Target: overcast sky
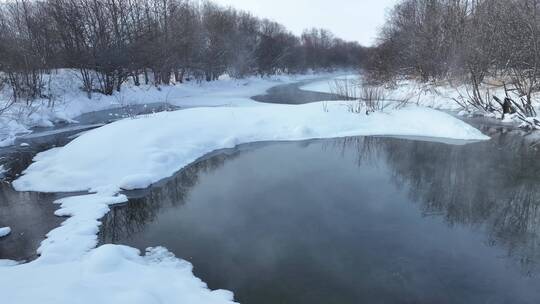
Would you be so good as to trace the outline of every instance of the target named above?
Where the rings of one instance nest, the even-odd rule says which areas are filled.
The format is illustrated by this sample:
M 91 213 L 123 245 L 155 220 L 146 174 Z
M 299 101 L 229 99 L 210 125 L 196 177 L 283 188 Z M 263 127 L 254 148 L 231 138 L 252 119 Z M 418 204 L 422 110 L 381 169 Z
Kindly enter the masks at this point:
M 319 27 L 328 29 L 341 38 L 348 40 L 355 40 L 366 46 L 373 44 L 378 29 L 384 23 L 386 12 L 399 0 L 214 0 L 218 3 L 249 11 L 257 16 L 271 19 L 282 23 L 295 33 L 300 34 L 305 28 L 314 27 Z

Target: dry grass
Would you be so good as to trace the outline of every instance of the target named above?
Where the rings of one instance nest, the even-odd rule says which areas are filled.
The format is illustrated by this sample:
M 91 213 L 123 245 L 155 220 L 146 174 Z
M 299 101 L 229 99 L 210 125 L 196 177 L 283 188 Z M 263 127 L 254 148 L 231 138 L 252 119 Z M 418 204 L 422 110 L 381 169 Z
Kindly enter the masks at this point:
M 339 79 L 330 84 L 331 92 L 336 95 L 342 100 L 350 101 L 347 105 L 349 112 L 356 113 L 364 113 L 368 115 L 375 112 L 380 112 L 391 106 L 395 108 L 400 108 L 404 106 L 408 103 L 409 99 L 399 100 L 390 100 L 389 96 L 389 92 L 384 86 L 375 84 L 353 79 Z

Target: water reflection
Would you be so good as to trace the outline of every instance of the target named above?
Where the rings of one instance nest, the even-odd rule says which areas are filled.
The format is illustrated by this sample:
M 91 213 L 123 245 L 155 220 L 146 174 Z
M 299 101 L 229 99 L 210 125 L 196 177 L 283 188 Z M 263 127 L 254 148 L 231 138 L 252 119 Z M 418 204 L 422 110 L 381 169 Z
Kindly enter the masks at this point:
M 224 151 L 214 156 L 208 156 L 204 159 L 185 168 L 175 176 L 169 179 L 163 181 L 147 190 L 133 191 L 126 193 L 129 197 L 129 204 L 115 207 L 105 217 L 102 221 L 99 237 L 100 243 L 116 243 L 122 240 L 128 239 L 136 233 L 143 231 L 147 223 L 154 221 L 160 210 L 170 207 L 178 207 L 184 205 L 189 198 L 190 190 L 197 184 L 200 174 L 213 171 L 223 165 L 227 159 L 231 159 L 240 153 L 240 150 Z
M 313 82 L 313 80 L 309 81 L 305 81 L 297 83 L 281 85 L 270 88 L 265 94 L 252 97 L 253 100 L 266 103 L 289 104 L 300 104 L 311 103 L 321 101 L 341 100 L 345 99 L 334 94 L 300 90 L 303 85 Z
M 363 300 L 372 303 L 404 302 L 419 303 L 537 303 L 540 299 L 538 272 L 538 206 L 540 202 L 538 152 L 534 145 L 511 132 L 492 131 L 493 141 L 461 146 L 396 139 L 367 137 L 297 143 L 280 143 L 249 147 L 203 160 L 155 188 L 138 194 L 126 205 L 117 207 L 105 218 L 100 237 L 102 243 L 119 243 L 140 247 L 165 245 L 178 255 L 194 262 L 196 273 L 213 288 L 226 288 L 234 291 L 242 303 L 356 303 Z
M 493 246 L 505 248 L 508 256 L 519 262 L 523 273 L 530 275 L 538 273 L 540 216 L 538 208 L 540 204 L 540 166 L 537 161 L 540 153 L 533 144 L 510 132 L 503 133 L 497 132 L 492 134 L 493 140 L 489 142 L 458 147 L 428 143 L 419 144 L 414 142 L 375 140 L 379 151 L 378 155 L 384 155 L 385 161 L 391 169 L 394 183 L 407 189 L 412 201 L 417 202 L 423 216 L 440 216 L 450 225 L 465 225 L 473 229 L 483 229 L 487 235 L 486 242 Z M 366 150 L 366 141 L 356 144 L 359 150 Z
M 27 260 L 31 260 L 37 257 L 36 250 L 46 234 L 47 233 L 60 225 L 62 219 L 53 215 L 57 207 L 52 203 L 60 196 L 53 194 L 19 192 L 15 191 L 8 182 L 0 182 L 0 227 L 8 226 L 12 228 L 12 233 L 8 236 L 0 239 L 0 259 Z

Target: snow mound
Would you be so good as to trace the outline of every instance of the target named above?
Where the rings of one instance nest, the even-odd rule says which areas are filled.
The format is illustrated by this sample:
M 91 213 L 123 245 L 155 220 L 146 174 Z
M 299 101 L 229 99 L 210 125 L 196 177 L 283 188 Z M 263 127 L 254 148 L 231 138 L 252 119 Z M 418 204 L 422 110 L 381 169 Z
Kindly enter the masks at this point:
M 346 105 L 338 102 L 329 104 L 329 112 L 325 112 L 321 103 L 302 105 L 268 105 L 253 107 L 223 108 L 200 108 L 156 114 L 136 119 L 123 120 L 86 133 L 63 148 L 51 150 L 37 155 L 36 160 L 13 185 L 18 191 L 63 192 L 84 191 L 117 193 L 120 189 L 132 189 L 145 188 L 160 180 L 171 176 L 181 169 L 209 152 L 239 144 L 262 141 L 305 140 L 309 139 L 373 135 L 420 136 L 468 140 L 484 140 L 489 138 L 471 126 L 445 113 L 421 107 L 411 106 L 398 110 L 391 110 L 384 113 L 374 113 L 368 116 L 349 112 Z
M 10 234 L 11 232 L 11 228 L 9 227 L 2 227 L 4 228 L 0 228 L 0 238 L 3 237 L 4 237 Z
M 138 250 L 129 247 L 116 245 L 104 245 L 90 252 L 77 261 L 50 264 L 37 261 L 29 264 L 15 265 L 8 263 L 0 264 L 0 291 L 3 303 L 32 304 L 38 303 L 47 304 L 95 303 L 110 304 L 126 303 L 133 304 L 175 303 L 188 304 L 212 304 L 233 303 L 233 293 L 221 290 L 212 291 L 208 289 L 207 285 L 193 275 L 191 263 L 176 258 L 164 248 L 151 248 L 142 256 Z
M 109 212 L 109 205 L 122 203 L 127 201 L 127 198 L 123 195 L 90 194 L 85 195 L 69 197 L 55 201 L 56 204 L 61 204 L 60 208 L 54 214 L 60 216 L 69 217 L 61 226 L 49 232 L 46 238 L 41 244 L 37 251 L 41 256 L 41 262 L 45 261 L 53 263 L 69 260 L 75 260 L 94 247 L 98 244 L 97 236 L 100 224 L 99 220 Z

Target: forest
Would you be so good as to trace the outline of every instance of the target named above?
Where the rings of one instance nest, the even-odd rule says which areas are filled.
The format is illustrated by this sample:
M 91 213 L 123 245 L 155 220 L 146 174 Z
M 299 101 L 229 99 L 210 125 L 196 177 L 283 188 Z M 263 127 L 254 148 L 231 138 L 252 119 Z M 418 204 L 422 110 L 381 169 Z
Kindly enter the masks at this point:
M 469 95 L 463 106 L 473 107 L 484 112 L 517 113 L 523 121 L 536 116 L 534 105 L 534 94 L 540 90 L 540 1 L 536 0 L 405 0 L 399 2 L 391 11 L 379 35 L 377 46 L 372 52 L 368 65 L 369 74 L 375 79 L 385 82 L 391 82 L 397 79 L 412 78 L 425 82 L 455 81 L 469 85 Z M 504 88 L 505 96 L 493 96 L 485 87 L 486 83 L 495 84 Z
M 229 7 L 223 7 L 207 1 L 175 0 L 46 0 L 40 1 L 18 0 L 0 3 L 0 89 L 8 87 L 12 92 L 12 101 L 46 98 L 47 74 L 57 69 L 72 69 L 77 71 L 83 84 L 81 89 L 90 97 L 93 92 L 110 95 L 128 80 L 138 86 L 143 83 L 157 86 L 183 82 L 187 80 L 211 81 L 226 73 L 231 76 L 239 78 L 250 75 L 266 76 L 281 73 L 299 73 L 312 70 L 358 67 L 365 58 L 366 49 L 356 42 L 348 42 L 334 36 L 330 31 L 315 28 L 307 30 L 298 38 L 279 23 L 255 17 L 249 13 Z

